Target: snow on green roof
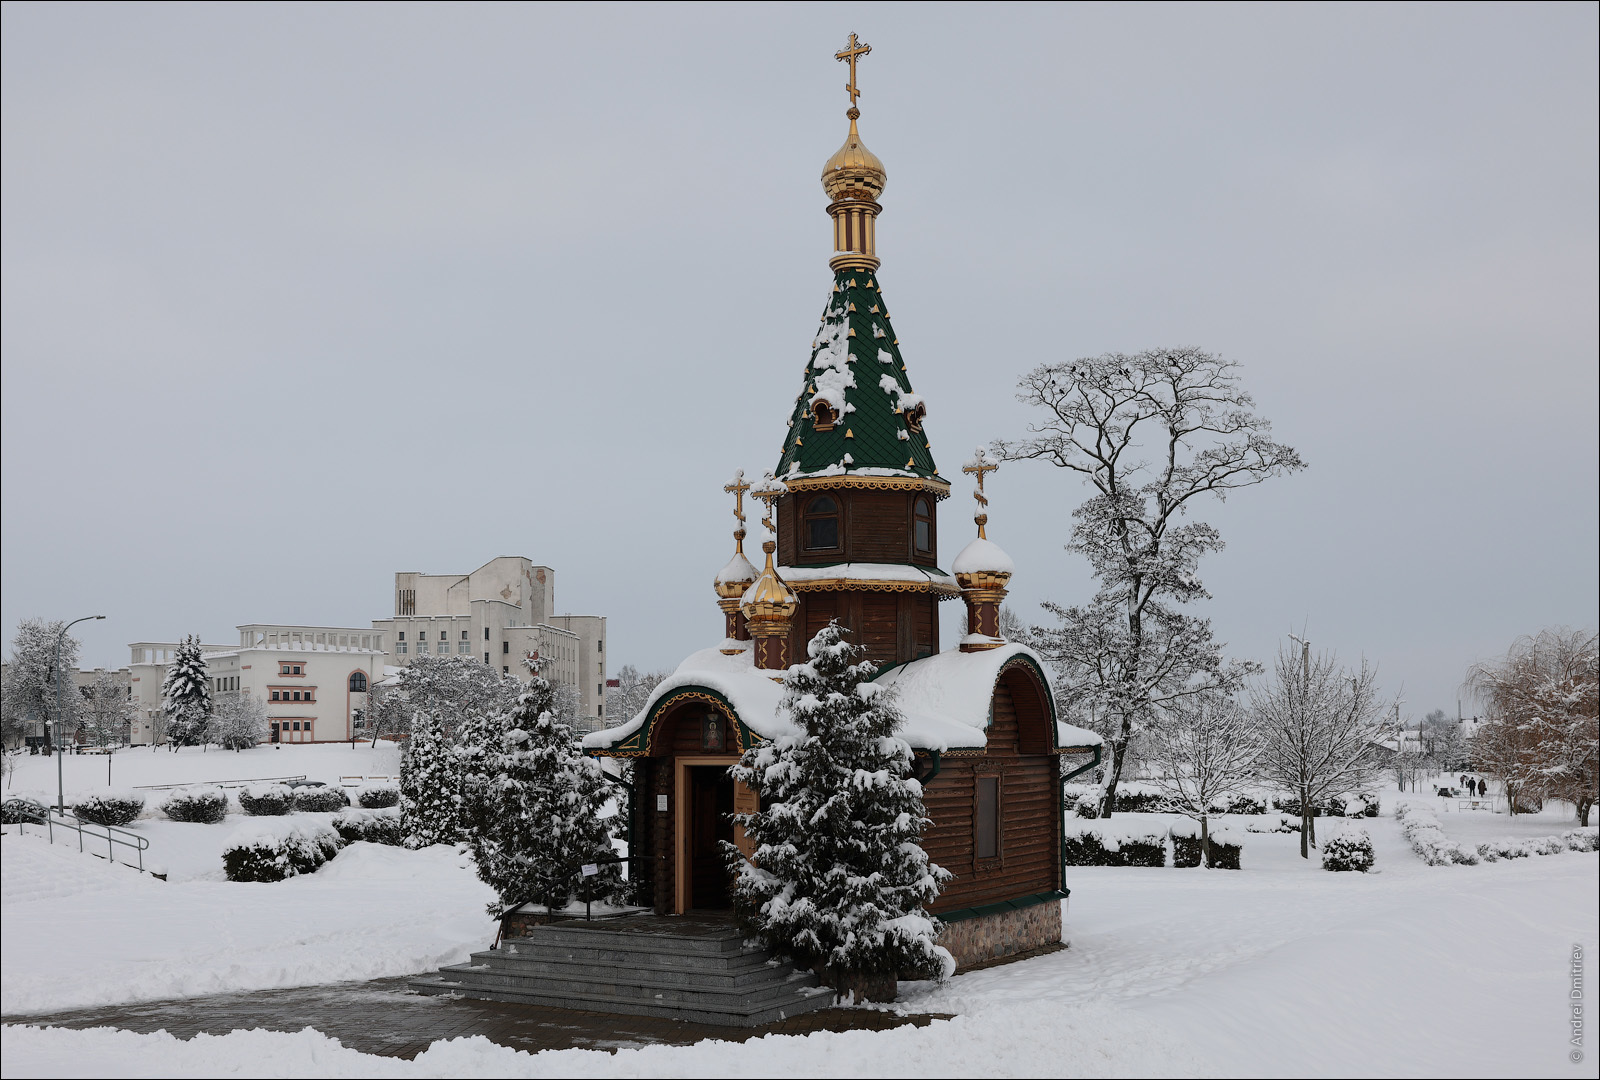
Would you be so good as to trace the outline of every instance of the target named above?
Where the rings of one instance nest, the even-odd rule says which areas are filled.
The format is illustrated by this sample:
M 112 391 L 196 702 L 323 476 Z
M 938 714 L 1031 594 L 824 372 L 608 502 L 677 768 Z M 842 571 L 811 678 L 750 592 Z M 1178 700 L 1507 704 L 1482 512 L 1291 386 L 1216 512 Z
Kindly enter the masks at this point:
M 811 475 L 884 475 L 929 478 L 937 473 L 925 433 L 911 425 L 926 408 L 912 388 L 874 272 L 847 269 L 838 271 L 805 374 L 805 384 L 795 402 L 776 475 L 782 480 Z M 825 415 L 819 420 L 817 405 L 821 404 Z

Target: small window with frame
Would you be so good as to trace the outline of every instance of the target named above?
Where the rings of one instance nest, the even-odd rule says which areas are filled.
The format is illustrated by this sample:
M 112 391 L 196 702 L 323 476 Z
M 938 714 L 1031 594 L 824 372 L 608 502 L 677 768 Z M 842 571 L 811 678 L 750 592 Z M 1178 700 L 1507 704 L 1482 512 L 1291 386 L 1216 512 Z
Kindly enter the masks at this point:
M 979 861 L 999 859 L 1000 855 L 1000 777 L 996 775 L 979 775 L 975 779 L 974 832 L 974 858 Z
M 840 548 L 839 504 L 831 495 L 819 495 L 806 504 L 803 524 L 805 547 L 807 551 L 836 551 Z
M 927 498 L 918 496 L 914 503 L 914 539 L 916 551 L 920 554 L 932 553 L 933 549 L 934 520 L 930 503 Z

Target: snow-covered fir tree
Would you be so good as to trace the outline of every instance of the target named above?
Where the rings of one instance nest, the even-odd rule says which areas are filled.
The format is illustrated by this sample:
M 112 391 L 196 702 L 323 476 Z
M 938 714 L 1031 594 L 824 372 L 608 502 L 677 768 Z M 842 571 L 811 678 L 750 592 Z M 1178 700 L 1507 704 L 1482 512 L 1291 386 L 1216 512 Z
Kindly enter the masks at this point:
M 896 733 L 904 721 L 888 692 L 871 682 L 877 666 L 860 658 L 864 650 L 846 641 L 838 623 L 820 630 L 807 647 L 810 661 L 787 669 L 781 709 L 801 731 L 752 747 L 732 770 L 733 777 L 757 791 L 762 809 L 736 818 L 755 845 L 754 861 L 747 861 L 729 844 L 729 861 L 735 872 L 736 904 L 766 947 L 817 969 L 838 992 L 878 1000 L 893 1000 L 897 978 L 941 977 L 954 970 L 951 954 L 934 942 L 941 925 L 925 911 L 951 875 L 930 861 L 919 840 L 928 825 L 920 784 L 910 776 L 914 753 Z
M 162 712 L 166 721 L 167 737 L 171 747 L 199 745 L 204 742 L 213 710 L 213 706 L 207 671 L 198 636 L 192 635 L 180 643 L 164 678 L 162 689 Z
M 407 829 L 407 846 L 418 848 L 440 843 L 456 843 L 461 837 L 461 769 L 457 751 L 445 734 L 441 721 L 433 713 L 424 711 L 414 714 L 410 723 L 410 737 L 406 740 L 401 763 L 401 813 Z
M 496 890 L 500 900 L 489 908 L 494 916 L 524 901 L 560 907 L 582 892 L 581 866 L 611 855 L 611 819 L 599 816 L 611 795 L 597 761 L 583 756 L 570 726 L 553 712 L 554 694 L 551 685 L 538 672 L 538 660 L 528 660 L 533 676 L 506 720 L 497 751 L 488 759 L 492 769 L 483 804 L 485 812 L 469 838 L 480 878 Z M 619 899 L 624 885 L 616 863 L 599 864 L 600 873 L 587 878 L 591 898 Z

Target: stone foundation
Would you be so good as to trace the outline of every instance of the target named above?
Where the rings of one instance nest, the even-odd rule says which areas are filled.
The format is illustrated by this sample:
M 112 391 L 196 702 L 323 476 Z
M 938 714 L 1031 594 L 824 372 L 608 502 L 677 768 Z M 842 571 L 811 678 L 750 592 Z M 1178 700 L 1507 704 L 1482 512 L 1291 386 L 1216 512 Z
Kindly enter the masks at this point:
M 1062 903 L 1053 900 L 1021 908 L 988 914 L 945 924 L 937 942 L 950 951 L 956 962 L 958 971 L 986 961 L 1060 943 L 1062 936 Z

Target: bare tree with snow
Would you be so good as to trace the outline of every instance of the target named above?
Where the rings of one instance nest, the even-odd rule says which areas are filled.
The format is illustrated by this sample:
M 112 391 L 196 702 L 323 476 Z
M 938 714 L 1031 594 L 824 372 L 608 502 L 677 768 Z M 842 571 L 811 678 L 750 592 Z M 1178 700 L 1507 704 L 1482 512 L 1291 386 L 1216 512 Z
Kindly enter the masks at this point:
M 136 708 L 125 686 L 110 672 L 99 668 L 91 685 L 83 689 L 84 705 L 82 715 L 82 726 L 89 742 L 98 747 L 120 745 L 136 713 Z
M 1301 855 L 1306 858 L 1315 842 L 1314 807 L 1336 794 L 1365 791 L 1377 783 L 1386 764 L 1380 742 L 1384 734 L 1384 703 L 1379 700 L 1375 673 L 1365 661 L 1354 674 L 1340 667 L 1334 654 L 1326 653 L 1314 657 L 1286 648 L 1279 651 L 1271 675 L 1253 692 L 1249 706 L 1260 744 L 1257 771 L 1262 778 L 1297 795 L 1301 818 Z
M 1177 810 L 1199 822 L 1204 865 L 1210 866 L 1209 817 L 1214 807 L 1238 791 L 1253 775 L 1261 749 L 1254 720 L 1233 695 L 1214 692 L 1179 698 L 1169 708 L 1163 721 L 1149 728 L 1146 750 L 1153 774 L 1149 781 L 1162 792 Z
M 39 619 L 22 619 L 14 637 L 3 690 L 3 710 L 6 716 L 22 721 L 25 726 L 42 725 L 49 746 L 76 729 L 83 706 L 83 698 L 75 686 L 73 674 L 78 665 L 79 642 L 70 636 L 62 637 L 64 622 Z M 59 660 L 56 652 L 58 638 L 60 642 Z
M 212 718 L 207 729 L 207 740 L 224 748 L 239 751 L 256 746 L 267 738 L 269 721 L 266 706 L 262 700 L 247 693 L 235 691 L 216 696 Z
M 1197 575 L 1199 558 L 1224 546 L 1215 528 L 1187 516 L 1204 496 L 1226 497 L 1227 493 L 1305 467 L 1295 449 L 1270 439 L 1270 423 L 1252 411 L 1253 399 L 1239 386 L 1238 365 L 1192 347 L 1100 356 L 1038 367 L 1021 380 L 1019 399 L 1044 411 L 1028 438 L 995 444 L 1006 460 L 1041 459 L 1078 475 L 1094 492 L 1074 513 L 1075 523 L 1067 549 L 1086 555 L 1101 587 L 1089 603 L 1080 606 L 1044 605 L 1060 625 L 1033 630 L 1033 645 L 1057 665 L 1059 698 L 1078 722 L 1107 734 L 1112 754 L 1101 813 L 1111 814 L 1129 740 L 1178 701 L 1193 694 L 1236 692 L 1256 667 L 1225 661 L 1207 620 L 1180 611 L 1181 606 L 1209 596 Z
M 644 709 L 655 687 L 671 673 L 667 671 L 640 672 L 634 665 L 626 664 L 615 674 L 619 685 L 609 695 L 612 716 L 608 718 L 608 725 L 616 723 L 626 723 Z
M 1580 823 L 1587 826 L 1600 781 L 1600 638 L 1593 632 L 1554 628 L 1517 640 L 1502 659 L 1475 664 L 1469 672 L 1467 686 L 1484 704 L 1488 721 L 1473 740 L 1475 755 L 1486 772 L 1503 782 L 1512 813 L 1535 799 L 1556 798 L 1574 803 Z

